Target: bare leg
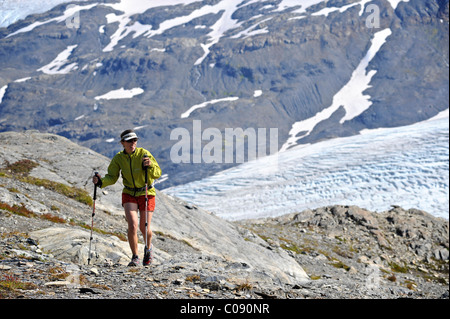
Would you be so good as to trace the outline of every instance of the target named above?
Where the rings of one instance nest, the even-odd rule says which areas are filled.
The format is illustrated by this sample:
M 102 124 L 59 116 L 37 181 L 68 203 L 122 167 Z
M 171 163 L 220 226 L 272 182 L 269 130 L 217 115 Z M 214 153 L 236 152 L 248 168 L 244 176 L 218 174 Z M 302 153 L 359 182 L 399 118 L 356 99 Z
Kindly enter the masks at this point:
M 138 205 L 135 203 L 125 203 L 124 206 L 126 219 L 128 223 L 128 241 L 133 255 L 138 255 L 138 238 L 137 234 L 138 226 Z M 145 220 L 144 223 L 145 225 Z

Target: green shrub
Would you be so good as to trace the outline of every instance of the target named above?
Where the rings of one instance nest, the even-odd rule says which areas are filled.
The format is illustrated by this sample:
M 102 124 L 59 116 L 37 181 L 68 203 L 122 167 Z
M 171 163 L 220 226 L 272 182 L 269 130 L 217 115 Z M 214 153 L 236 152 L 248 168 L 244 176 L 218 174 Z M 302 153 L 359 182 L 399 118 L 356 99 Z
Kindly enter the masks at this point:
M 23 182 L 45 188 L 63 195 L 67 197 L 78 201 L 84 204 L 91 206 L 93 205 L 93 201 L 90 195 L 85 190 L 45 179 L 38 178 L 29 176 L 29 174 L 33 168 L 37 167 L 39 164 L 31 160 L 23 159 L 11 164 L 8 161 L 4 168 L 0 169 L 0 176 L 4 177 L 15 178 Z
M 21 181 L 48 189 L 70 198 L 74 199 L 80 202 L 91 206 L 93 205 L 93 201 L 90 195 L 85 190 L 60 183 L 44 179 L 32 177 L 28 176 L 29 177 L 24 177 Z
M 11 164 L 8 161 L 6 166 L 2 171 L 7 174 L 7 173 L 11 173 L 15 176 L 19 175 L 22 176 L 28 176 L 32 169 L 38 166 L 38 163 L 35 162 L 31 160 L 25 159 L 23 159 Z

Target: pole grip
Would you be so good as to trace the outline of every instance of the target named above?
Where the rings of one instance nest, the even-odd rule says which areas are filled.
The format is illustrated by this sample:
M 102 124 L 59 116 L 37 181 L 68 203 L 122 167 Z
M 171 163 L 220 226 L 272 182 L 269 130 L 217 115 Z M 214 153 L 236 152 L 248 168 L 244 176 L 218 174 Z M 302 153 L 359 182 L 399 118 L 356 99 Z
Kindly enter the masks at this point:
M 94 193 L 93 200 L 95 201 L 96 199 L 97 185 L 96 183 L 94 186 Z M 95 172 L 94 175 L 98 177 L 96 178 L 99 178 L 98 173 L 99 172 Z
M 148 166 L 144 166 L 145 174 L 145 184 L 149 183 L 148 182 Z M 144 153 L 143 158 L 148 158 L 148 156 L 149 155 L 145 154 Z

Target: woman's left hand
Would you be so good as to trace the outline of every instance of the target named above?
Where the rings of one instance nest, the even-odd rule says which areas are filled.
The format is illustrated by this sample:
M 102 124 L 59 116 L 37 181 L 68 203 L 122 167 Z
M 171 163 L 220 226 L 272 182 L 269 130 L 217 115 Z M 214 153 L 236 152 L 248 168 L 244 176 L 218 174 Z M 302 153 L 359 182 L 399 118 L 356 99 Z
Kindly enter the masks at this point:
M 143 161 L 143 166 L 151 167 L 151 162 L 149 157 L 144 157 L 142 161 Z

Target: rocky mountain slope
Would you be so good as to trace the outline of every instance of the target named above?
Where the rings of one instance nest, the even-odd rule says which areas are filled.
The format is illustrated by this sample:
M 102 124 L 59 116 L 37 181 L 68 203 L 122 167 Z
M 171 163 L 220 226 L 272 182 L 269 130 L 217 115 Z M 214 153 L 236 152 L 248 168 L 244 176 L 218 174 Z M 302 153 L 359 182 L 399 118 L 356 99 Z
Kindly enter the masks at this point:
M 0 30 L 0 131 L 36 129 L 61 135 L 110 157 L 121 148 L 116 142 L 121 131 L 131 127 L 137 128 L 144 146 L 151 149 L 169 177 L 160 187 L 167 187 L 198 179 L 234 164 L 174 164 L 170 157 L 171 147 L 177 142 L 169 137 L 174 128 L 186 128 L 192 135 L 193 119 L 202 120 L 202 128 L 215 127 L 223 133 L 225 128 L 278 128 L 279 148 L 290 139 L 302 144 L 333 137 L 353 135 L 366 128 L 402 126 L 427 119 L 448 108 L 448 0 L 373 1 L 363 0 L 308 1 L 266 0 L 204 0 L 180 0 L 148 2 L 129 0 L 104 0 L 60 5 L 48 12 L 32 15 Z M 305 121 L 315 123 L 299 130 L 293 130 L 294 125 Z
M 196 207 L 158 192 L 157 207 L 152 223 L 154 233 L 155 261 L 150 267 L 129 268 L 125 266 L 129 259 L 129 247 L 125 240 L 126 227 L 119 201 L 120 185 L 103 190 L 96 202 L 95 229 L 92 245 L 93 253 L 91 264 L 87 265 L 92 204 L 92 185 L 90 181 L 93 171 L 104 171 L 108 162 L 107 158 L 56 135 L 28 131 L 23 133 L 0 133 L 0 297 L 7 298 L 218 298 L 448 298 L 448 222 L 417 210 L 406 211 L 398 207 L 381 214 L 372 213 L 356 207 L 335 206 L 268 219 L 228 222 Z
M 85 189 L 93 191 L 93 185 L 90 180 L 93 171 L 105 172 L 109 163 L 108 159 L 88 149 L 78 146 L 59 136 L 34 132 L 28 132 L 24 134 L 10 133 L 2 133 L 1 154 L 4 170 L 2 174 L 6 184 L 2 188 L 1 199 L 8 211 L 15 207 L 23 209 L 35 217 L 50 215 L 56 215 L 59 219 L 79 226 L 90 225 L 91 211 L 92 199 Z M 260 255 L 255 245 L 245 240 L 239 233 L 235 226 L 195 207 L 187 206 L 160 193 L 157 201 L 158 213 L 153 222 L 153 231 L 184 242 L 207 255 L 214 255 L 229 261 L 246 263 L 260 275 L 259 280 L 281 280 L 290 283 L 307 280 L 307 276 L 298 264 L 282 250 Z M 49 250 L 61 252 L 55 255 L 80 263 L 86 263 L 88 257 L 86 240 L 90 236 L 83 238 L 83 234 L 75 230 L 69 231 L 67 227 L 34 233 L 40 241 L 47 244 Z M 96 203 L 96 227 L 111 234 L 124 234 L 126 227 L 123 218 L 123 209 L 120 203 L 122 187 L 118 183 L 104 191 Z M 115 263 L 128 264 L 130 257 L 126 257 L 127 245 L 112 244 L 109 240 L 99 238 L 98 243 L 94 240 L 94 251 L 98 248 L 95 259 L 101 262 L 108 258 Z M 162 254 L 158 252 L 159 258 L 170 258 L 168 254 Z M 286 258 L 283 262 L 279 263 L 279 256 Z M 73 198 L 69 201 L 65 200 L 64 195 Z M 113 245 L 109 249 L 100 247 Z M 73 197 L 71 191 L 78 193 Z M 80 243 L 74 247 L 74 242 Z M 69 234 L 70 241 L 66 239 Z

